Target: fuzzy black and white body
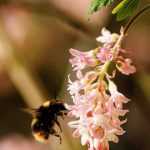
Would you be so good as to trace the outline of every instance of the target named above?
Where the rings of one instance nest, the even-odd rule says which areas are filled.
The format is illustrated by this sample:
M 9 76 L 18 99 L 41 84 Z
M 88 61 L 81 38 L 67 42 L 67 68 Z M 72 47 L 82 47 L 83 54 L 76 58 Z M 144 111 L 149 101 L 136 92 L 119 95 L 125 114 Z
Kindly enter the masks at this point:
M 55 126 L 57 125 L 59 128 L 61 132 L 62 130 L 60 124 L 58 121 L 58 118 L 59 116 L 63 118 L 63 116 L 67 114 L 67 111 L 65 107 L 63 102 L 59 101 L 55 100 L 57 101 L 47 101 L 43 103 L 40 107 L 34 110 L 32 124 L 31 122 L 31 127 L 33 135 L 37 141 L 42 142 L 46 142 L 49 138 L 50 135 L 55 135 L 53 136 L 59 137 L 61 144 L 61 137 L 54 127 Z

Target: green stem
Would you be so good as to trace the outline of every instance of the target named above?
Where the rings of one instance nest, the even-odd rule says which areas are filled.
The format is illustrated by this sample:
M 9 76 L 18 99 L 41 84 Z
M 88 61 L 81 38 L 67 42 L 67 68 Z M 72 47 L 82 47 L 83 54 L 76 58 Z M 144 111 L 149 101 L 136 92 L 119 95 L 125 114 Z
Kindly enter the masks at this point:
M 105 64 L 103 66 L 102 71 L 101 69 L 99 80 L 103 81 L 102 80 L 104 79 L 105 75 L 108 70 L 109 67 L 111 63 L 111 61 L 109 61 L 105 62 Z
M 116 56 L 116 52 L 117 54 L 119 49 L 124 36 L 123 27 L 121 30 L 121 34 L 118 39 L 117 41 L 111 50 L 112 54 L 113 52 L 114 58 Z M 113 60 L 109 60 L 107 61 L 106 61 L 101 70 L 99 79 L 102 80 L 104 79 L 105 75 L 107 72 L 110 65 L 112 61 Z
M 119 38 L 114 46 L 111 50 L 114 56 L 117 55 L 118 51 L 119 53 L 119 48 L 123 39 L 124 36 L 128 31 L 130 27 L 140 15 L 141 15 L 146 11 L 149 9 L 150 9 L 150 4 L 149 4 L 142 9 L 132 18 L 131 19 L 126 25 L 123 30 L 122 28 L 121 30 L 121 34 Z M 106 74 L 111 63 L 110 59 L 109 61 L 105 62 L 105 64 L 104 64 L 102 69 L 100 73 L 100 78 L 98 79 L 103 80 L 104 76 L 105 78 L 105 74 Z
M 150 9 L 150 4 L 149 4 L 142 9 L 134 16 L 133 16 L 129 22 L 128 22 L 124 28 L 124 33 L 125 35 L 128 31 L 130 27 L 140 15 L 141 15 L 146 11 L 149 9 Z

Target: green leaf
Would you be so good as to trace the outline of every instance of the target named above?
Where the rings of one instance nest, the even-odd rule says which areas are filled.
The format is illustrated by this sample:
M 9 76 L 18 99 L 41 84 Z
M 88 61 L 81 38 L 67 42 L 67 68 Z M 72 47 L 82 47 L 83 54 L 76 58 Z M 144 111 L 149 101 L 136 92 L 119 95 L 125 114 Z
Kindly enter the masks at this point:
M 125 6 L 123 5 L 126 5 L 127 4 L 129 0 L 125 0 L 121 1 L 112 11 L 112 14 L 115 14 Z
M 92 13 L 97 11 L 103 7 L 103 6 L 107 6 L 111 4 L 114 0 L 92 0 L 89 10 L 89 13 L 92 14 Z
M 117 14 L 117 21 L 120 21 L 128 17 L 129 16 L 131 16 L 137 7 L 139 2 L 139 0 L 124 0 L 122 1 L 114 8 L 112 12 L 113 14 Z

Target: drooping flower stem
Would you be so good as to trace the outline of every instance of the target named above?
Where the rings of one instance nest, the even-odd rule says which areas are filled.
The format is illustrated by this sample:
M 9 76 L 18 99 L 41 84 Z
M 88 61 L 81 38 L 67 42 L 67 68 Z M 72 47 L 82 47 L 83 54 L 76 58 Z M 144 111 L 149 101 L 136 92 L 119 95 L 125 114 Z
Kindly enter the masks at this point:
M 117 51 L 117 49 L 118 51 L 121 45 L 122 39 L 123 41 L 124 33 L 124 28 L 122 27 L 120 31 L 121 33 L 117 41 L 112 49 L 113 50 L 111 50 L 114 55 L 119 52 Z
M 146 11 L 149 9 L 150 9 L 150 4 L 149 4 L 142 9 L 134 16 L 133 16 L 129 22 L 128 22 L 124 28 L 124 33 L 125 35 L 128 31 L 130 27 L 140 15 L 141 15 Z
M 124 34 L 124 30 L 122 27 L 121 29 L 120 33 L 121 32 L 120 36 L 115 44 L 111 50 L 111 51 L 114 56 L 114 59 L 117 52 L 118 54 L 118 51 L 121 45 L 122 39 L 123 41 Z M 99 79 L 102 80 L 103 80 L 104 77 L 107 72 L 110 65 L 112 61 L 111 60 L 107 60 L 109 61 L 106 61 L 101 70 Z
M 102 68 L 100 73 L 99 80 L 102 81 L 104 79 L 105 75 L 106 74 L 111 63 L 111 61 L 107 61 L 107 63 L 106 61 Z

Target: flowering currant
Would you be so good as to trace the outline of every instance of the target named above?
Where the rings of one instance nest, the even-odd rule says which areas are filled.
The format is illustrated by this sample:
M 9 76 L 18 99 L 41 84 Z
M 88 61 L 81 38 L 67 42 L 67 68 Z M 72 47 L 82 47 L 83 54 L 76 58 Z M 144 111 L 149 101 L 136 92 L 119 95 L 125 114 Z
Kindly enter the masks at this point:
M 103 34 L 95 39 L 102 44 L 100 46 L 87 52 L 83 52 L 73 49 L 69 50 L 73 57 L 69 60 L 76 74 L 76 80 L 71 82 L 70 75 L 68 78 L 69 82 L 68 86 L 68 90 L 73 100 L 73 105 L 66 104 L 66 107 L 69 111 L 68 115 L 76 118 L 76 120 L 68 123 L 71 128 L 74 128 L 73 137 L 81 137 L 81 145 L 88 145 L 88 150 L 109 150 L 109 141 L 112 141 L 116 143 L 119 141 L 118 136 L 124 134 L 125 131 L 122 129 L 121 125 L 125 123 L 128 120 L 120 120 L 120 116 L 124 116 L 129 110 L 123 108 L 123 104 L 128 102 L 129 99 L 119 92 L 116 85 L 112 80 L 112 76 L 108 74 L 108 68 L 112 62 L 116 65 L 115 69 L 126 75 L 134 73 L 136 69 L 132 64 L 131 58 L 126 58 L 122 55 L 121 50 L 121 43 L 124 36 L 123 28 L 121 29 L 120 34 L 112 33 L 103 27 L 101 34 Z M 115 75 L 113 72 L 113 78 Z

